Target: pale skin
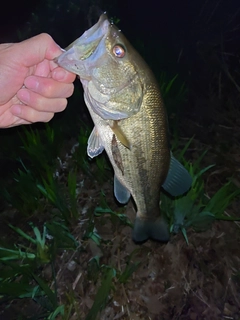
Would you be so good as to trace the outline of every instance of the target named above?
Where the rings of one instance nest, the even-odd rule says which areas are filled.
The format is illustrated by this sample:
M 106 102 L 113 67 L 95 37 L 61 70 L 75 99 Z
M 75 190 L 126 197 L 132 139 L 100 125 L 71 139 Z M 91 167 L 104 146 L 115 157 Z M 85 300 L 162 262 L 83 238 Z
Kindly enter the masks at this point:
M 24 124 L 30 124 L 36 122 L 47 122 L 51 120 L 56 112 L 61 112 L 67 107 L 67 98 L 71 96 L 74 90 L 73 83 L 75 79 L 75 75 L 58 66 L 53 59 L 63 53 L 61 49 L 48 34 L 41 34 L 24 41 L 17 43 L 0 44 L 0 128 L 8 128 Z

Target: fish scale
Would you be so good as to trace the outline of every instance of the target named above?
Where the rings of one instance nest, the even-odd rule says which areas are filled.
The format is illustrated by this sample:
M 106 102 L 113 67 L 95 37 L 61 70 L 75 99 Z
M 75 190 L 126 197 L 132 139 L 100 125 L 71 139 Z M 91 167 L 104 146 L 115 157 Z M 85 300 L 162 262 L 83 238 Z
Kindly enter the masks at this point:
M 160 200 L 161 186 L 174 197 L 187 192 L 191 186 L 192 178 L 183 166 L 172 156 L 169 146 L 167 117 L 158 84 L 152 72 L 145 62 L 120 31 L 108 21 L 107 17 L 104 13 L 97 23 L 69 46 L 65 52 L 55 60 L 60 66 L 79 75 L 84 91 L 84 99 L 94 123 L 94 128 L 89 138 L 87 152 L 90 157 L 95 157 L 105 150 L 114 169 L 114 194 L 119 203 L 127 203 L 131 195 L 134 200 L 137 208 L 137 212 L 133 230 L 133 239 L 137 242 L 145 241 L 149 238 L 161 241 L 169 241 L 169 228 L 160 212 L 159 204 Z
M 152 219 L 160 216 L 159 204 L 160 198 L 160 189 L 166 177 L 169 165 L 170 157 L 170 153 L 167 142 L 167 127 L 164 119 L 165 115 L 159 106 L 161 102 L 160 93 L 152 85 L 151 89 L 145 88 L 146 94 L 144 97 L 141 109 L 137 114 L 129 118 L 119 121 L 119 125 L 125 135 L 132 145 L 131 151 L 125 147 L 117 140 L 120 153 L 121 153 L 124 171 L 124 176 L 114 161 L 111 150 L 111 144 L 113 133 L 106 120 L 105 121 L 90 109 L 90 113 L 98 132 L 104 139 L 104 146 L 114 170 L 116 177 L 130 192 L 137 206 L 137 216 L 142 219 L 152 220 Z M 156 80 L 151 79 L 151 82 Z

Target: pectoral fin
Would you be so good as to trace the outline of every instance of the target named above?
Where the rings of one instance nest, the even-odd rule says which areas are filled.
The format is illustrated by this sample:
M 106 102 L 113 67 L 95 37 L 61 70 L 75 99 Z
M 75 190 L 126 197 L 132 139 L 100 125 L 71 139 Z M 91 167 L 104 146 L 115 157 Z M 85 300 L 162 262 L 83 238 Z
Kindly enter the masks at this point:
M 165 181 L 162 186 L 168 193 L 175 197 L 180 195 L 183 194 L 189 190 L 192 184 L 192 178 L 191 176 L 181 163 L 177 160 L 171 155 L 170 167 Z
M 101 154 L 104 149 L 104 147 L 101 140 L 100 136 L 97 131 L 96 127 L 95 126 L 94 128 L 90 135 L 88 140 L 87 153 L 90 158 L 93 158 Z
M 119 203 L 124 204 L 128 202 L 131 195 L 129 191 L 125 188 L 117 178 L 114 174 L 114 194 Z
M 126 147 L 131 150 L 131 145 L 130 143 L 121 129 L 118 124 L 118 121 L 113 121 L 113 125 L 110 126 L 112 130 L 120 142 Z

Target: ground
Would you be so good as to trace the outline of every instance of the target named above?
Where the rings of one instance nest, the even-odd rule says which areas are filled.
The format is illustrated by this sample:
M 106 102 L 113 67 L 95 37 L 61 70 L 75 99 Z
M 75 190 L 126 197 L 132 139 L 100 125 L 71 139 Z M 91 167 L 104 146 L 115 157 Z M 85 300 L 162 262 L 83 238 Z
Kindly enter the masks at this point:
M 126 214 L 132 223 L 135 217 L 135 208 L 132 200 L 124 207 L 118 205 L 114 200 L 112 174 L 101 182 L 78 169 L 77 180 L 80 191 L 77 195 L 79 218 L 68 227 L 79 245 L 74 250 L 58 249 L 54 261 L 41 264 L 35 268 L 34 272 L 48 283 L 52 290 L 57 292 L 58 305 L 65 305 L 65 316 L 57 319 L 78 320 L 176 320 L 205 320 L 240 319 L 240 224 L 236 222 L 217 221 L 207 227 L 207 231 L 197 232 L 192 229 L 187 230 L 189 245 L 181 233 L 172 234 L 169 243 L 158 243 L 150 240 L 141 245 L 133 243 L 131 235 L 131 227 L 109 213 L 97 217 L 93 215 L 95 208 L 102 205 L 104 193 L 108 207 L 115 212 Z M 146 54 L 156 73 L 163 70 L 154 63 L 160 61 L 163 48 L 157 41 L 162 38 L 161 33 L 166 34 L 176 51 L 184 72 L 190 79 L 187 84 L 190 98 L 178 115 L 169 113 L 170 131 L 174 131 L 171 123 L 178 124 L 177 149 L 181 150 L 190 138 L 194 138 L 186 153 L 187 160 L 194 162 L 205 150 L 209 150 L 201 163 L 202 168 L 215 164 L 213 168 L 204 175 L 205 189 L 205 196 L 210 198 L 231 178 L 236 188 L 240 188 L 240 114 L 239 61 L 238 10 L 231 10 L 235 1 L 230 1 L 228 7 L 220 1 L 195 2 L 194 7 L 202 8 L 195 16 L 186 9 L 179 13 L 170 1 L 165 3 L 170 7 L 171 14 L 167 15 L 163 5 L 162 10 L 150 14 L 151 24 L 157 22 L 161 12 L 167 23 L 164 28 L 156 27 L 153 33 L 146 31 L 147 23 L 141 20 L 145 17 L 146 8 L 152 6 L 144 4 L 142 8 L 143 14 L 139 14 L 137 10 L 141 3 L 128 2 L 128 9 L 121 2 L 122 11 L 130 15 L 127 23 L 134 27 L 133 19 L 141 21 L 135 24 L 136 42 L 140 39 L 139 46 L 146 50 Z M 74 30 L 79 36 L 79 29 L 84 22 L 77 16 L 77 11 L 70 0 L 71 11 L 65 9 L 65 2 L 58 1 L 57 7 L 52 5 L 41 13 L 32 14 L 33 21 L 27 23 L 27 28 L 35 34 L 46 30 L 63 46 L 69 44 L 69 37 L 74 38 Z M 1 216 L 0 233 L 2 241 L 8 244 L 22 244 L 22 239 L 16 238 L 16 234 L 6 227 L 9 222 L 33 236 L 32 228 L 27 223 L 32 222 L 42 230 L 43 224 L 51 218 L 54 212 L 49 213 L 49 206 L 28 216 L 21 216 L 17 210 L 8 206 L 3 207 L 0 201 Z M 52 308 L 45 296 L 40 302 L 30 298 L 18 298 L 7 301 L 5 296 L 0 294 L 0 320 L 55 319 L 40 315 Z M 68 141 L 60 157 L 64 166 L 59 170 L 60 180 L 66 184 L 68 172 L 72 169 L 71 149 L 76 142 L 76 137 Z M 104 308 L 98 316 L 86 317 L 95 301 L 100 301 Z M 239 218 L 240 199 L 239 198 L 225 212 L 226 216 L 232 215 Z M 6 161 L 0 158 L 0 177 L 5 176 L 11 142 L 7 149 Z M 175 65 L 169 57 L 169 53 L 165 53 L 166 57 L 163 61 L 164 71 L 175 70 Z M 30 4 L 21 13 L 15 8 L 16 16 L 11 11 L 12 21 L 23 19 Z M 5 32 L 0 38 L 10 40 L 7 35 L 16 25 L 2 28 Z M 101 295 L 97 295 L 103 281 L 108 288 Z M 217 8 L 222 6 L 224 15 L 215 15 Z M 89 1 L 80 1 L 84 10 L 89 7 Z M 115 270 L 116 274 L 107 282 L 108 276 L 110 270 Z M 91 163 L 90 168 L 96 176 L 96 163 Z M 22 29 L 22 38 L 31 36 Z M 185 37 L 182 33 L 184 25 L 188 29 Z M 72 109 L 75 114 L 81 99 L 79 94 L 77 108 Z M 59 18 L 53 18 L 60 7 Z M 189 25 L 188 13 L 194 23 Z M 140 38 L 146 33 L 146 43 Z M 16 282 L 21 281 L 21 276 L 16 275 Z M 89 224 L 95 226 L 88 232 Z M 101 238 L 99 246 L 96 234 Z M 147 46 L 153 47 L 148 54 Z M 73 31 L 68 32 L 68 23 Z M 117 13 L 117 18 L 123 19 L 121 15 Z M 84 105 L 80 112 L 86 112 Z M 4 273 L 0 272 L 0 282 Z M 58 27 L 55 19 L 61 22 Z M 37 285 L 32 279 L 30 284 Z M 8 22 L 9 15 L 4 14 Z M 93 231 L 93 238 L 88 235 Z M 133 10 L 127 10 L 132 6 Z M 207 23 L 201 23 L 201 19 Z
M 128 319 L 136 320 L 141 319 L 158 320 L 189 319 L 193 320 L 202 319 L 240 319 L 240 240 L 239 223 L 217 221 L 205 231 L 198 233 L 191 229 L 188 230 L 188 245 L 181 233 L 172 236 L 169 242 L 165 244 L 158 243 L 150 240 L 143 244 L 135 244 L 132 240 L 130 226 L 119 222 L 119 219 L 112 219 L 109 214 L 94 218 L 94 231 L 102 238 L 100 246 L 90 238 L 84 238 L 88 222 L 88 213 L 93 212 L 96 207 L 101 205 L 103 193 L 110 209 L 126 214 L 133 223 L 135 215 L 135 207 L 131 200 L 126 207 L 121 207 L 114 201 L 112 189 L 112 181 L 110 177 L 102 184 L 83 173 L 78 173 L 78 181 L 84 185 L 83 192 L 79 192 L 78 201 L 80 212 L 80 217 L 77 224 L 71 227 L 71 232 L 79 242 L 79 248 L 74 251 L 60 251 L 56 258 L 55 267 L 59 303 L 68 305 L 70 300 L 75 301 L 74 306 L 69 313 L 69 319 L 95 319 L 86 317 L 96 298 L 97 290 L 100 286 L 103 276 L 92 257 L 99 257 L 99 265 L 110 267 L 117 271 L 117 276 L 112 278 L 111 290 L 108 296 L 106 306 L 96 319 Z M 203 167 L 216 162 L 216 166 L 205 176 L 205 194 L 210 197 L 225 183 L 231 175 L 234 183 L 238 188 L 240 183 L 238 163 L 239 157 L 239 128 L 235 121 L 233 127 L 214 123 L 214 133 L 208 141 L 209 152 L 203 161 Z M 25 299 L 23 304 L 22 300 L 14 300 L 9 308 L 1 312 L 1 320 L 17 319 L 20 311 L 24 314 L 24 319 L 32 319 L 37 309 L 39 313 L 43 310 L 31 300 Z M 197 134 L 186 155 L 193 160 L 206 148 L 205 136 L 201 134 L 201 126 L 198 126 Z M 39 274 L 48 282 L 52 277 L 51 267 L 48 263 Z M 240 203 L 238 198 L 225 214 L 239 216 L 238 208 Z M 231 136 L 231 147 L 228 152 L 220 155 L 221 149 L 219 138 L 222 145 L 228 143 L 229 131 Z M 119 281 L 119 274 L 124 274 L 124 270 L 131 270 L 125 280 Z M 186 137 L 179 136 L 180 146 L 186 144 Z M 187 127 L 196 125 L 195 119 L 191 118 Z M 63 180 L 69 168 L 65 167 L 61 173 Z

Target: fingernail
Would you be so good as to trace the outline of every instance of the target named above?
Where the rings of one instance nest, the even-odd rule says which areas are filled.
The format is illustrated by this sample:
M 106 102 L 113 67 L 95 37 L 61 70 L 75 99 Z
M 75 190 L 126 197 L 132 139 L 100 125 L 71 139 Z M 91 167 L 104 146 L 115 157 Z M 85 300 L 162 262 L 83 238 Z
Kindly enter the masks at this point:
M 67 73 L 64 69 L 56 69 L 58 70 L 54 70 L 53 73 L 52 77 L 56 80 L 60 81 L 65 80 Z
M 11 112 L 12 114 L 16 115 L 20 115 L 21 113 L 21 107 L 17 105 L 13 106 L 12 105 Z

